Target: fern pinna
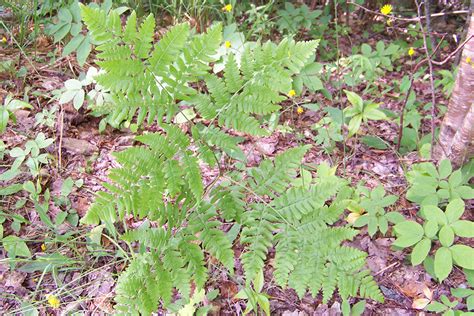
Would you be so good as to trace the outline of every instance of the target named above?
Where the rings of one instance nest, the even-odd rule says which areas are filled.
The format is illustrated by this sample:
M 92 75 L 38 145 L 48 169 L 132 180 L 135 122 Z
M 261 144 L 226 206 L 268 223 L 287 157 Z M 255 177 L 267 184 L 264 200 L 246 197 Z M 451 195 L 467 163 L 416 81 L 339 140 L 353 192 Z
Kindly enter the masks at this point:
M 353 296 L 384 300 L 377 286 L 364 266 L 366 253 L 341 244 L 358 234 L 353 228 L 330 226 L 340 219 L 352 191 L 346 182 L 335 176 L 335 170 L 324 164 L 319 167 L 316 178 L 303 181 L 298 177 L 302 160 L 309 147 L 305 146 L 290 149 L 256 167 L 222 175 L 205 187 L 202 178 L 200 164 L 205 163 L 214 166 L 223 152 L 233 159 L 245 160 L 245 156 L 238 145 L 243 139 L 228 134 L 229 129 L 257 136 L 267 134 L 265 127 L 267 116 L 280 110 L 280 103 L 292 86 L 292 77 L 300 71 L 317 47 L 318 41 L 300 42 L 286 39 L 278 44 L 269 42 L 247 47 L 239 61 L 232 55 L 228 58 L 222 75 L 209 73 L 217 49 L 222 43 L 221 25 L 214 25 L 205 34 L 193 35 L 188 24 L 180 24 L 173 27 L 154 45 L 154 20 L 151 15 L 138 26 L 136 15 L 132 11 L 123 29 L 117 13 L 103 14 L 100 10 L 82 6 L 83 19 L 98 46 L 97 63 L 102 70 L 95 80 L 112 94 L 113 103 L 106 121 L 115 126 L 136 119 L 138 124 L 158 122 L 161 131 L 137 136 L 138 145 L 114 154 L 121 167 L 110 170 L 110 183 L 103 183 L 106 191 L 98 192 L 95 202 L 81 222 L 88 224 L 103 224 L 110 234 L 127 242 L 134 250 L 126 270 L 119 275 L 116 290 L 116 309 L 118 313 L 149 314 L 161 307 L 174 311 L 187 302 L 192 292 L 203 288 L 208 278 L 208 257 L 214 257 L 233 275 L 235 259 L 242 262 L 247 286 L 264 267 L 271 248 L 275 248 L 274 275 L 277 285 L 294 288 L 300 297 L 308 291 L 315 296 L 321 293 L 326 303 L 337 290 L 343 299 Z M 182 105 L 195 107 L 200 117 L 188 135 L 177 126 L 169 124 Z M 231 240 L 221 228 L 223 221 L 240 225 L 240 242 L 244 250 L 239 259 L 235 257 Z M 130 229 L 123 220 L 132 216 L 143 223 L 136 229 Z

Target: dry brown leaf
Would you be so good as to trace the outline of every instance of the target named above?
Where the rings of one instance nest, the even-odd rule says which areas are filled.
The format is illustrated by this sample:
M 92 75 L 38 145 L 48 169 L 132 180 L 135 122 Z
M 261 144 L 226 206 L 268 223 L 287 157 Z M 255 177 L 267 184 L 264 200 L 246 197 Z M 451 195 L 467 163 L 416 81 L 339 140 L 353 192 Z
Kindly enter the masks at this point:
M 418 298 L 413 301 L 412 306 L 413 309 L 422 310 L 429 304 L 431 300 L 426 298 Z
M 423 292 L 426 297 L 431 301 L 433 297 L 433 293 L 426 285 L 423 289 Z

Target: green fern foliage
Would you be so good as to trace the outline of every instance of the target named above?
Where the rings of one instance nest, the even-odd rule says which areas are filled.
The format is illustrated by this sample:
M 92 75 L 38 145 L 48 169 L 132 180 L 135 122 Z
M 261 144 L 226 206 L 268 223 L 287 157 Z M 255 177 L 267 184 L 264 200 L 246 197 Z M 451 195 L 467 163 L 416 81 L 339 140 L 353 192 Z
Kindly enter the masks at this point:
M 253 135 L 262 136 L 269 133 L 261 127 L 261 117 L 280 110 L 278 103 L 286 99 L 285 95 L 292 89 L 292 77 L 299 72 L 318 46 L 319 41 L 297 42 L 285 38 L 279 45 L 269 42 L 262 44 L 258 43 L 251 49 L 246 49 L 241 58 L 241 65 L 239 66 L 234 56 L 230 55 L 225 65 L 223 79 L 215 74 L 204 77 L 209 94 L 200 94 L 192 98 L 191 103 L 195 105 L 203 118 L 210 120 L 217 120 L 219 125 Z
M 82 6 L 83 19 L 97 45 L 97 63 L 102 70 L 95 80 L 111 94 L 113 103 L 106 119 L 114 126 L 135 120 L 139 124 L 158 122 L 159 132 L 145 133 L 135 138 L 137 145 L 114 154 L 118 167 L 109 171 L 109 180 L 81 222 L 92 225 L 103 224 L 109 234 L 126 242 L 132 251 L 128 265 L 119 276 L 116 288 L 116 311 L 120 314 L 151 314 L 161 307 L 173 308 L 188 301 L 194 291 L 203 289 L 207 281 L 210 259 L 214 258 L 232 275 L 236 263 L 240 260 L 248 287 L 268 262 L 270 250 L 275 248 L 274 279 L 279 286 L 293 288 L 300 297 L 309 292 L 314 296 L 321 294 L 325 303 L 337 292 L 343 299 L 356 296 L 382 301 L 383 296 L 369 272 L 364 268 L 366 253 L 342 244 L 351 240 L 359 232 L 352 228 L 334 225 L 340 218 L 352 194 L 349 184 L 335 175 L 335 169 L 323 163 L 319 166 L 316 177 L 302 181 L 303 167 L 301 162 L 311 146 L 299 146 L 280 153 L 273 159 L 265 159 L 257 167 L 245 168 L 245 154 L 239 145 L 244 139 L 234 135 L 244 133 L 256 136 L 267 135 L 266 118 L 281 109 L 281 104 L 292 87 L 292 78 L 298 74 L 314 53 L 319 41 L 297 42 L 286 38 L 278 44 L 267 42 L 248 46 L 238 60 L 230 54 L 222 73 L 212 74 L 210 68 L 222 43 L 222 27 L 218 23 L 202 34 L 195 34 L 186 23 L 174 26 L 155 43 L 155 22 L 152 15 L 139 22 L 133 11 L 123 27 L 118 13 L 105 14 L 94 8 Z M 169 123 L 183 107 L 193 107 L 197 114 L 188 135 L 179 125 Z M 219 175 L 204 187 L 201 170 L 203 163 L 219 168 Z M 221 172 L 222 154 L 240 162 L 239 172 Z M 238 238 L 228 236 L 223 229 L 223 222 L 232 223 L 241 230 Z M 130 229 L 124 220 L 131 218 L 141 223 L 140 228 Z M 239 257 L 234 254 L 233 243 L 240 243 L 244 250 Z
M 234 56 L 230 55 L 226 63 L 223 76 L 209 73 L 210 64 L 214 62 L 217 50 L 222 43 L 222 25 L 216 24 L 204 34 L 192 35 L 188 24 L 180 24 L 173 27 L 153 46 L 155 24 L 153 16 L 148 16 L 139 26 L 134 12 L 128 17 L 125 27 L 121 27 L 120 18 L 115 12 L 107 15 L 97 9 L 81 6 L 84 21 L 95 41 L 101 43 L 95 48 L 98 52 L 96 63 L 101 67 L 102 73 L 96 77 L 97 83 L 109 90 L 114 103 L 113 110 L 109 115 L 107 121 L 114 127 L 125 121 L 131 122 L 137 114 L 137 123 L 160 121 L 166 114 L 168 121 L 179 111 L 178 102 L 185 101 L 195 106 L 202 118 L 217 122 L 219 126 L 229 128 L 254 135 L 265 135 L 269 133 L 262 127 L 262 117 L 280 110 L 278 103 L 286 99 L 286 95 L 292 88 L 292 77 L 298 74 L 311 57 L 318 45 L 319 41 L 296 42 L 287 38 L 277 45 L 271 42 L 259 43 L 243 52 L 239 64 Z M 190 84 L 204 79 L 207 89 L 198 91 Z
M 278 155 L 272 160 L 264 160 L 259 166 L 248 170 L 246 175 L 230 174 L 204 196 L 198 159 L 190 149 L 189 139 L 178 127 L 164 126 L 161 133 L 145 134 L 136 138 L 144 145 L 130 148 L 115 155 L 121 167 L 110 171 L 111 184 L 103 184 L 109 191 L 98 193 L 97 199 L 83 221 L 90 224 L 104 223 L 113 234 L 119 220 L 131 215 L 146 220 L 139 229 L 128 231 L 120 237 L 130 243 L 138 242 L 137 254 L 119 278 L 117 286 L 117 311 L 125 312 L 138 311 L 145 313 L 156 310 L 159 302 L 165 307 L 172 303 L 172 293 L 177 290 L 182 298 L 189 298 L 192 287 L 203 288 L 208 275 L 205 257 L 212 256 L 233 274 L 235 260 L 241 259 L 247 284 L 264 268 L 271 248 L 275 247 L 274 276 L 278 286 L 294 288 L 301 298 L 308 290 L 314 296 L 321 292 L 326 303 L 337 290 L 343 298 L 357 296 L 382 301 L 383 297 L 374 280 L 364 268 L 366 253 L 341 244 L 351 240 L 358 232 L 354 228 L 332 226 L 340 217 L 352 193 L 347 183 L 334 175 L 335 169 L 323 164 L 318 168 L 317 177 L 304 186 L 292 186 L 301 169 L 301 162 L 309 146 L 293 148 Z M 221 228 L 220 218 L 241 223 L 242 229 L 239 242 L 245 247 L 240 258 L 236 258 L 232 249 L 233 245 Z
M 252 204 L 244 214 L 244 223 L 240 241 L 246 246 L 241 258 L 248 282 L 263 268 L 270 247 L 275 246 L 274 276 L 278 285 L 293 287 L 301 298 L 309 290 L 314 297 L 322 290 L 324 303 L 328 301 L 337 288 L 343 298 L 359 296 L 383 302 L 383 297 L 374 280 L 364 269 L 366 254 L 358 249 L 341 246 L 342 241 L 351 240 L 359 232 L 349 227 L 331 227 L 339 218 L 346 206 L 350 192 L 347 183 L 334 175 L 334 170 L 323 164 L 319 167 L 317 180 L 307 187 L 293 187 L 288 189 L 288 185 L 294 177 L 299 166 L 297 162 L 308 148 L 302 147 L 289 150 L 277 157 L 273 163 L 262 162 L 259 167 L 249 172 L 253 177 L 249 178 L 247 183 L 254 192 L 264 187 L 264 194 L 276 197 L 270 202 Z M 282 178 L 275 180 L 275 174 Z M 332 199 L 330 206 L 326 205 Z
M 81 5 L 81 9 L 84 22 L 88 28 L 93 39 L 101 44 L 96 47 L 98 52 L 96 62 L 103 72 L 95 78 L 98 84 L 110 91 L 114 103 L 113 111 L 109 114 L 108 121 L 112 126 L 117 126 L 125 121 L 131 122 L 137 114 L 137 123 L 142 124 L 146 118 L 150 123 L 156 119 L 160 120 L 164 115 L 173 116 L 177 110 L 176 100 L 186 100 L 197 93 L 189 84 L 195 82 L 210 69 L 209 64 L 214 61 L 214 56 L 221 42 L 222 34 L 222 27 L 218 24 L 210 28 L 207 33 L 191 37 L 189 24 L 180 24 L 173 27 L 153 46 L 155 23 L 153 15 L 149 15 L 139 26 L 135 12 L 128 17 L 125 28 L 122 27 L 120 17 L 117 13 L 106 14 L 98 9 Z

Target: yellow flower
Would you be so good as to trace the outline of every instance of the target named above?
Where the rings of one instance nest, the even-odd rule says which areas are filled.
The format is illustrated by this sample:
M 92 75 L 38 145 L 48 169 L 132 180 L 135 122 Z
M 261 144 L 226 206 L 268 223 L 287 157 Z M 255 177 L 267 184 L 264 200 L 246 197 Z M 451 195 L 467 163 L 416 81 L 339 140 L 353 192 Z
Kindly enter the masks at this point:
M 392 11 L 393 7 L 391 6 L 393 5 L 387 4 L 383 6 L 380 10 L 381 13 L 385 15 L 389 15 Z
M 230 41 L 225 41 L 225 46 L 226 48 L 230 48 L 232 46 Z
M 304 111 L 304 109 L 300 106 L 298 106 L 297 109 L 297 114 L 302 114 Z
M 411 58 L 415 53 L 415 51 L 413 47 L 410 47 L 408 51 L 408 54 Z
M 4 36 L 3 36 L 1 41 L 3 42 L 1 43 L 6 43 L 7 42 L 7 38 Z
M 55 308 L 59 308 L 60 304 L 60 300 L 54 295 L 48 294 L 46 297 L 48 302 L 51 307 Z
M 41 244 L 41 249 L 43 252 L 46 251 L 46 246 L 43 242 L 43 244 Z
M 291 97 L 295 96 L 296 94 L 295 90 L 291 89 L 293 90 L 291 90 L 288 92 L 288 96 Z
M 388 26 L 392 26 L 392 24 L 393 20 L 390 18 L 389 18 L 386 23 Z
M 232 4 L 229 4 L 225 5 L 222 9 L 222 11 L 231 12 L 232 10 Z
M 467 63 L 471 63 L 471 57 L 467 57 L 466 60 Z

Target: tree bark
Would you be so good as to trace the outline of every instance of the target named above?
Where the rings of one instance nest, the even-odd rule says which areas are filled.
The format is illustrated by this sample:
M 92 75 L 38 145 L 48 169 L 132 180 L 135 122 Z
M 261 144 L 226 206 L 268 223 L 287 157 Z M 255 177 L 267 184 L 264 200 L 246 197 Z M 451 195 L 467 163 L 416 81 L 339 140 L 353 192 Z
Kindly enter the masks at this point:
M 448 105 L 448 109 L 441 126 L 439 138 L 439 143 L 436 149 L 436 158 L 441 159 L 446 158 L 450 159 L 455 166 L 459 166 L 474 156 L 474 38 L 471 38 L 464 47 L 454 88 Z M 472 14 L 470 20 L 467 38 L 474 36 L 474 14 Z M 474 0 L 471 0 L 471 10 L 474 6 Z

